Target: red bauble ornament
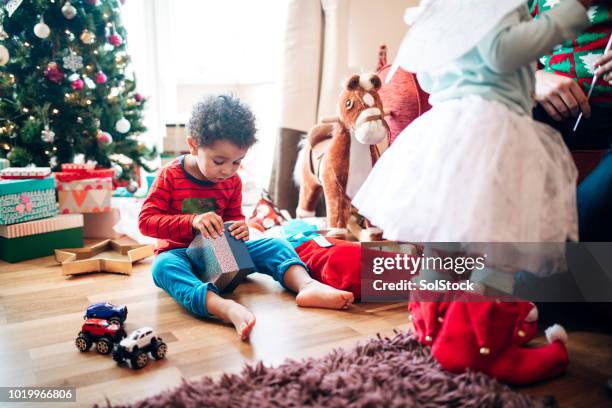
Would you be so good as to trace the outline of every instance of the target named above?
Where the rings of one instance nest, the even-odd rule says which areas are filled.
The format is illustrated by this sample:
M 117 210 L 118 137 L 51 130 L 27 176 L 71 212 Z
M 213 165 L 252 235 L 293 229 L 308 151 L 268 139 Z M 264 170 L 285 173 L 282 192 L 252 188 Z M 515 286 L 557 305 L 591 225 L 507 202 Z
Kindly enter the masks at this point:
M 72 89 L 75 90 L 79 90 L 83 89 L 84 85 L 84 81 L 80 79 L 76 79 L 78 80 L 73 81 L 71 85 Z
M 57 84 L 61 83 L 64 77 L 64 74 L 59 68 L 56 62 L 50 62 L 44 72 L 44 75 L 46 79 L 52 82 Z
M 103 84 L 107 82 L 107 76 L 102 71 L 98 71 L 98 72 L 95 76 L 95 82 L 98 84 Z
M 87 3 L 91 5 L 95 6 L 99 5 L 99 0 L 86 0 Z
M 139 93 L 135 93 L 134 95 L 134 99 L 138 102 L 140 102 L 144 99 L 142 95 Z
M 99 145 L 104 147 L 110 145 L 113 141 L 113 139 L 109 132 L 99 131 L 96 137 Z
M 119 34 L 115 33 L 109 36 L 109 43 L 116 47 L 120 46 L 122 44 L 123 40 L 121 36 Z

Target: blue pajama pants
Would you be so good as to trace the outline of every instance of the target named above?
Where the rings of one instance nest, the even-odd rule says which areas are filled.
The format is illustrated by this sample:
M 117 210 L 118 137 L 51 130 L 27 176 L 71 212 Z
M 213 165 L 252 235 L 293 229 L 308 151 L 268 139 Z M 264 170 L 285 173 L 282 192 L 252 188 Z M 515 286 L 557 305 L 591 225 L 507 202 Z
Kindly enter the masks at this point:
M 179 248 L 160 253 L 154 261 L 152 269 L 153 280 L 156 285 L 165 291 L 193 314 L 205 317 L 211 317 L 206 306 L 206 297 L 209 289 L 219 295 L 219 290 L 211 283 L 202 282 L 193 272 L 193 267 L 186 254 L 186 248 Z M 301 261 L 293 248 L 287 241 L 273 238 L 265 238 L 244 242 L 255 265 L 255 271 L 269 275 L 286 288 L 284 284 L 284 274 L 291 265 L 299 265 L 308 270 L 307 266 Z

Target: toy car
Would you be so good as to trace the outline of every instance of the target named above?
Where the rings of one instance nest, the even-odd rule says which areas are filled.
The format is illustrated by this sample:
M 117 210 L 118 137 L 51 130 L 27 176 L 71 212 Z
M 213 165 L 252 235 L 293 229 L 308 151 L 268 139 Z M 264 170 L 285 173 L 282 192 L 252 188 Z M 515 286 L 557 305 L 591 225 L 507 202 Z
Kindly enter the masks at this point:
M 122 327 L 116 323 L 112 323 L 104 319 L 86 319 L 75 341 L 75 345 L 79 351 L 84 352 L 89 350 L 94 342 L 96 343 L 96 350 L 101 354 L 109 354 L 113 349 L 114 344 L 119 342 L 124 338 L 126 334 Z
M 113 352 L 113 359 L 120 364 L 126 360 L 130 361 L 132 368 L 137 369 L 145 367 L 149 361 L 149 353 L 157 360 L 165 358 L 167 351 L 167 346 L 159 336 L 158 338 L 151 327 L 144 327 L 132 332 L 129 336 L 122 340 Z
M 107 302 L 103 303 L 98 303 L 91 305 L 87 308 L 86 313 L 84 317 L 86 319 L 94 318 L 103 319 L 122 325 L 125 321 L 127 317 L 127 307 L 123 306 L 119 307 Z

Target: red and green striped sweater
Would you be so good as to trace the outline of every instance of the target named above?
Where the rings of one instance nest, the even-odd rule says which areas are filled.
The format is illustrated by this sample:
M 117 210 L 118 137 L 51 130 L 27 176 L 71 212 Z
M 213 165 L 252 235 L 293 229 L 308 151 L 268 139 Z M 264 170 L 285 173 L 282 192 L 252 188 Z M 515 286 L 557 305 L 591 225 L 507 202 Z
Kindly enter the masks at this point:
M 611 34 L 612 24 L 612 0 L 594 0 L 587 13 L 592 24 L 590 28 L 573 40 L 560 44 L 548 55 L 543 56 L 539 61 L 546 71 L 575 79 L 586 94 L 590 88 L 594 72 L 593 65 L 594 61 L 602 55 Z M 597 82 L 593 91 L 590 103 L 601 106 L 612 107 L 612 85 L 600 78 Z M 529 4 L 532 15 L 536 18 L 539 13 L 554 7 L 564 0 L 529 0 Z

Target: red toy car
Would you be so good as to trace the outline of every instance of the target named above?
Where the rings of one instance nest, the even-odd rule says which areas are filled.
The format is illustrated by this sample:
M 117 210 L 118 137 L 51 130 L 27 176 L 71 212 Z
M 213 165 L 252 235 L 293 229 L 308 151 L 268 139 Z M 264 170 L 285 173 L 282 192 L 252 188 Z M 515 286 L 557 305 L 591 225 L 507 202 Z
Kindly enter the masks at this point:
M 124 330 L 118 323 L 111 323 L 104 319 L 86 319 L 75 341 L 75 345 L 79 351 L 84 352 L 89 350 L 94 342 L 96 343 L 96 350 L 102 354 L 109 354 L 113 349 L 114 344 L 120 342 L 126 335 Z

